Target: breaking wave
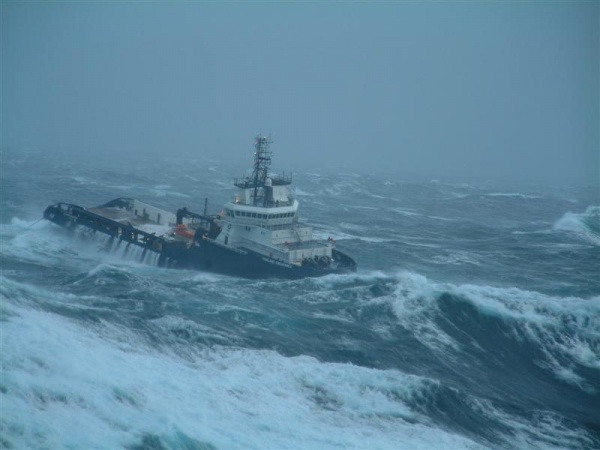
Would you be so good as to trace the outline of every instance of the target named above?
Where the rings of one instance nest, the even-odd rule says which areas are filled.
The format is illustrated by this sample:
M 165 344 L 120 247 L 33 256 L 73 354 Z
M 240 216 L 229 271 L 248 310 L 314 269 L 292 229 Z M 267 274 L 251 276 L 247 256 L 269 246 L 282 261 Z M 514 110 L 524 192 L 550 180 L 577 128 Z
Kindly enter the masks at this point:
M 6 338 L 3 348 L 2 406 L 12 414 L 2 416 L 3 442 L 7 447 L 96 448 L 101 441 L 103 448 L 264 448 L 266 443 L 274 448 L 290 448 L 299 445 L 314 448 L 349 447 L 396 448 L 398 441 L 411 448 L 428 448 L 437 445 L 454 448 L 483 448 L 470 439 L 441 429 L 414 406 L 416 399 L 438 395 L 439 382 L 395 371 L 383 371 L 339 363 L 323 363 L 309 356 L 285 357 L 273 351 L 229 348 L 189 349 L 186 357 L 158 352 L 133 330 L 103 322 L 82 326 L 63 317 L 10 302 L 4 306 L 3 316 Z M 25 295 L 29 288 L 6 282 L 2 292 L 4 298 Z M 181 328 L 186 321 L 164 318 L 163 325 Z M 235 429 L 223 424 L 236 424 Z
M 600 246 L 600 206 L 589 206 L 584 213 L 579 213 L 567 212 L 558 220 L 554 224 L 553 229 L 556 230 L 574 233 L 587 242 L 595 245 Z
M 451 361 L 467 352 L 493 366 L 521 367 L 540 371 L 585 393 L 596 395 L 600 394 L 600 386 L 597 380 L 600 373 L 600 323 L 593 318 L 600 317 L 600 296 L 588 298 L 566 297 L 555 297 L 515 288 L 435 283 L 421 275 L 404 272 L 394 276 L 375 274 L 365 277 L 366 285 L 351 289 L 340 289 L 345 283 L 338 279 L 325 289 L 303 298 L 310 301 L 344 301 L 347 295 L 360 298 L 361 315 L 371 308 L 383 308 L 378 314 L 384 318 L 387 310 L 397 318 L 395 322 L 384 324 L 376 321 L 371 325 L 374 331 L 386 337 L 396 324 L 406 330 L 440 358 Z M 503 349 L 503 356 L 499 358 L 498 349 Z
M 88 286 L 85 299 L 3 279 L 1 285 L 3 334 L 2 375 L 0 390 L 7 415 L 2 416 L 4 445 L 16 447 L 97 447 L 100 441 L 104 448 L 191 448 L 195 449 L 276 447 L 345 448 L 422 448 L 539 448 L 588 448 L 596 445 L 593 437 L 569 418 L 538 408 L 516 411 L 501 367 L 524 369 L 512 374 L 527 384 L 529 367 L 523 367 L 527 358 L 542 371 L 571 370 L 571 378 L 561 379 L 582 389 L 582 395 L 595 395 L 591 385 L 600 368 L 598 357 L 599 327 L 591 318 L 600 315 L 597 299 L 555 298 L 516 289 L 440 284 L 413 273 L 388 274 L 377 272 L 354 275 L 336 275 L 314 280 L 267 282 L 232 282 L 230 287 L 216 279 L 188 278 L 187 283 L 211 284 L 219 291 L 244 292 L 252 300 L 255 291 L 274 296 L 279 292 L 295 292 L 289 302 L 317 306 L 314 317 L 298 329 L 310 328 L 313 320 L 322 330 L 335 314 L 346 313 L 346 323 L 337 322 L 338 335 L 354 322 L 369 326 L 383 339 L 375 345 L 393 349 L 406 332 L 441 364 L 453 371 L 468 373 L 465 383 L 439 380 L 434 372 L 416 374 L 408 359 L 397 367 L 379 368 L 361 364 L 359 360 L 329 361 L 325 353 L 306 354 L 287 354 L 286 339 L 278 341 L 279 350 L 250 348 L 237 327 L 256 334 L 272 333 L 273 327 L 255 328 L 248 320 L 265 321 L 264 311 L 244 302 L 218 308 L 234 321 L 228 327 L 219 327 L 215 316 L 207 325 L 196 318 L 160 312 L 155 316 L 145 314 L 126 323 L 106 303 L 105 293 L 92 294 Z M 497 396 L 468 388 L 481 374 L 477 364 L 494 364 L 495 359 L 504 359 L 498 369 Z M 102 265 L 84 275 L 84 279 L 113 278 L 144 279 L 141 274 Z M 169 301 L 167 285 L 160 302 Z M 579 368 L 591 369 L 588 375 L 578 372 Z

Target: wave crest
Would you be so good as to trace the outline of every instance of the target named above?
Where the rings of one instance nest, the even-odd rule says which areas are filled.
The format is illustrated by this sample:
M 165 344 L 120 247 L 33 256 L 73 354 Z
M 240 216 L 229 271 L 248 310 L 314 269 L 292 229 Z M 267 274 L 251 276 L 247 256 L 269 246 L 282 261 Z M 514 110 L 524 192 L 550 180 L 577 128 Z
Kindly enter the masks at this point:
M 597 386 L 593 380 L 600 369 L 600 325 L 590 318 L 600 317 L 600 298 L 555 297 L 516 288 L 502 288 L 489 286 L 457 285 L 433 282 L 420 275 L 403 272 L 395 276 L 392 282 L 394 286 L 389 294 L 369 299 L 371 305 L 387 305 L 396 317 L 399 325 L 408 330 L 424 345 L 444 360 L 453 359 L 460 353 L 471 353 L 479 358 L 495 355 L 499 347 L 505 349 L 506 361 L 502 364 L 534 365 L 559 380 L 590 394 L 597 394 Z
M 574 233 L 584 240 L 596 246 L 600 246 L 600 206 L 592 206 L 587 207 L 586 212 L 580 213 L 567 212 L 558 220 L 554 223 L 553 228 L 554 230 L 570 232 Z

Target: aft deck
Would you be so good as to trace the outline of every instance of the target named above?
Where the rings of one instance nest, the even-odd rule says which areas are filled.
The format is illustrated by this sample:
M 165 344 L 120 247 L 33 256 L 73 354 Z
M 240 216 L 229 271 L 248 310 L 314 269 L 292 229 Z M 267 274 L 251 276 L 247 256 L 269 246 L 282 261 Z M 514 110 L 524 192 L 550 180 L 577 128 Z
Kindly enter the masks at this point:
M 94 207 L 92 208 L 86 208 L 88 211 L 101 216 L 108 219 L 118 222 L 125 225 L 130 224 L 134 226 L 146 224 L 151 222 L 142 218 L 144 217 L 137 216 L 131 211 L 126 210 L 117 208 Z

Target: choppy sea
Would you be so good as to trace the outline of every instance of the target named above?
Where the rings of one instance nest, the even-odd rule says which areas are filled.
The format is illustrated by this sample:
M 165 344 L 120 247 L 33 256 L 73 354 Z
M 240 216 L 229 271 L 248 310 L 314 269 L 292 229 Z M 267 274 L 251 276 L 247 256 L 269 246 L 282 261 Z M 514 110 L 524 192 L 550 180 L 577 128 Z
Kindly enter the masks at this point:
M 133 197 L 171 211 L 183 206 L 201 213 L 207 196 L 211 213 L 218 211 L 234 192 L 232 180 L 246 165 L 169 155 L 153 158 L 122 155 L 112 158 L 4 151 L 1 156 L 0 291 L 0 448 L 27 449 L 335 449 L 581 449 L 600 448 L 600 200 L 597 186 L 479 181 L 414 180 L 400 175 L 364 174 L 315 169 L 293 175 L 301 216 L 313 225 L 316 236 L 335 239 L 338 247 L 358 260 L 358 273 L 300 280 L 249 280 L 201 272 L 171 270 L 105 248 L 106 242 L 79 238 L 40 218 L 45 206 L 62 200 L 93 207 L 117 197 Z

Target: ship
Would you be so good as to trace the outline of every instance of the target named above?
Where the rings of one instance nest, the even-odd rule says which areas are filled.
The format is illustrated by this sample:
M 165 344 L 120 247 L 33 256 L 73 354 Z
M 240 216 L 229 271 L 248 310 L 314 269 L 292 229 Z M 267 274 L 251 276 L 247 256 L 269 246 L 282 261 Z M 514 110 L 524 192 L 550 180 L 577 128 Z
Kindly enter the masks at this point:
M 312 227 L 300 220 L 298 212 L 299 202 L 292 193 L 292 174 L 275 175 L 269 172 L 272 160 L 271 136 L 258 135 L 254 141 L 255 152 L 252 173 L 233 180 L 237 191 L 219 213 L 208 214 L 206 198 L 203 213 L 192 212 L 185 206 L 173 213 L 132 198 L 117 198 L 99 206 L 86 208 L 72 203 L 61 202 L 48 206 L 44 212 L 44 218 L 70 230 L 86 230 L 87 235 L 101 235 L 112 245 L 125 246 L 125 252 L 130 248 L 136 248 L 141 261 L 154 261 L 161 267 L 206 271 L 247 278 L 275 278 L 294 279 L 355 272 L 358 266 L 353 258 L 336 248 L 333 238 L 319 239 L 313 237 Z

